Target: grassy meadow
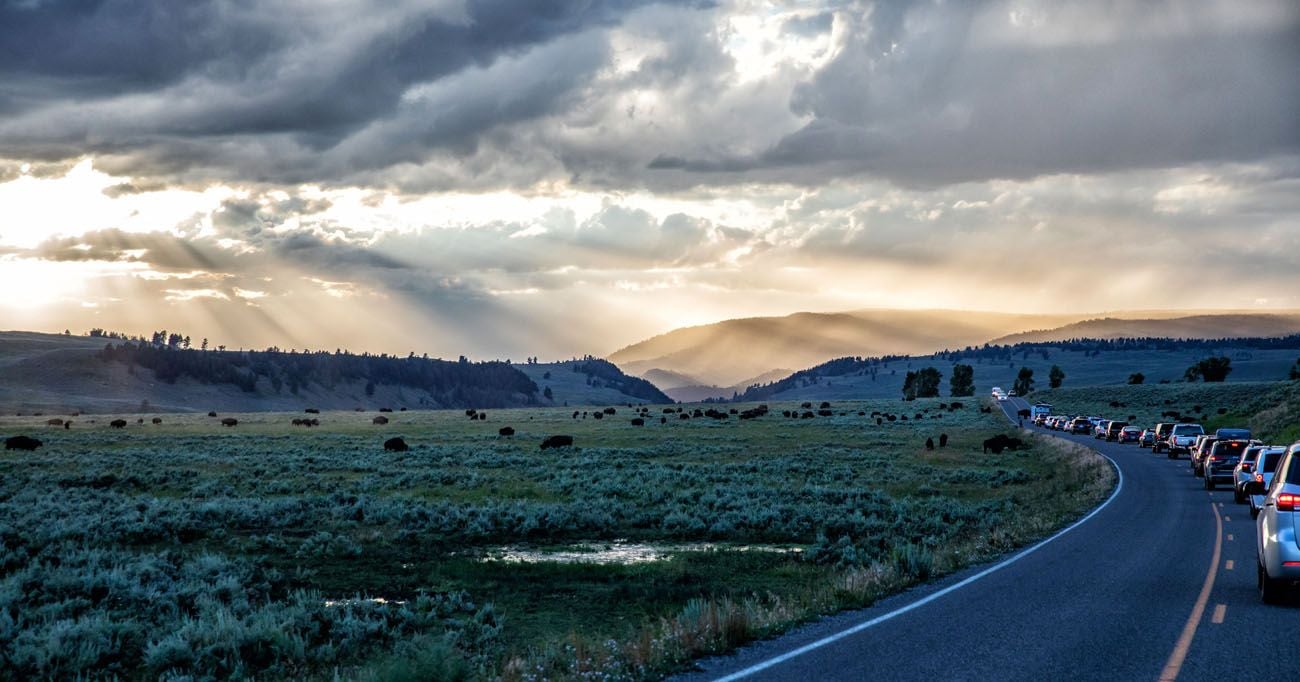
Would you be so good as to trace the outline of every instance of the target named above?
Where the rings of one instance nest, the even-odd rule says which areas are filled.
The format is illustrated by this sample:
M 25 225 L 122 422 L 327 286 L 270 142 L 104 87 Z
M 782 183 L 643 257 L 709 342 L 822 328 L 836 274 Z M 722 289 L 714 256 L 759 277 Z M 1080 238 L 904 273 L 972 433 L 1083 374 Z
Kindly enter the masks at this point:
M 836 402 L 829 417 L 783 418 L 798 403 L 770 403 L 771 412 L 754 420 L 689 418 L 653 406 L 639 428 L 626 404 L 600 421 L 562 408 L 489 411 L 485 421 L 452 411 L 396 412 L 385 426 L 370 423 L 376 413 L 326 412 L 315 429 L 289 425 L 296 413 L 235 414 L 236 428 L 200 415 L 124 415 L 126 429 L 108 428 L 115 415 L 77 416 L 70 430 L 45 426 L 46 416 L 0 416 L 0 435 L 30 434 L 46 442 L 36 452 L 0 451 L 0 678 L 427 679 L 657 678 L 706 653 L 722 651 L 821 614 L 858 605 L 1042 537 L 1094 505 L 1112 486 L 1111 470 L 1087 451 L 1050 439 L 1031 439 L 1029 450 L 983 455 L 980 441 L 1008 428 L 1000 412 L 981 413 L 973 400 L 955 412 L 923 400 Z M 552 434 L 573 435 L 576 447 L 541 450 L 538 443 Z M 412 450 L 386 453 L 381 443 L 401 435 Z M 928 451 L 923 441 L 949 434 L 948 447 Z M 900 416 L 877 425 L 873 411 Z

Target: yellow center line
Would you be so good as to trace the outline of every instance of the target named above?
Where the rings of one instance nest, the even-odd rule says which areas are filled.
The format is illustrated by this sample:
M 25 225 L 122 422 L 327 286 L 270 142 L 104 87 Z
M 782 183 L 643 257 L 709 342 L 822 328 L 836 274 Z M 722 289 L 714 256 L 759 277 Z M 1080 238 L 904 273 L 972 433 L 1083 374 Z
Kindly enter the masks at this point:
M 1213 613 L 1211 621 L 1215 624 L 1223 624 L 1226 613 L 1226 604 L 1217 604 Z
M 1206 607 L 1216 577 L 1221 556 L 1223 532 L 1223 519 L 1215 506 L 1211 505 L 1216 521 L 1215 544 L 1213 554 L 1204 584 L 1191 613 L 1175 646 L 1159 678 L 1160 682 L 1173 682 L 1178 676 Z

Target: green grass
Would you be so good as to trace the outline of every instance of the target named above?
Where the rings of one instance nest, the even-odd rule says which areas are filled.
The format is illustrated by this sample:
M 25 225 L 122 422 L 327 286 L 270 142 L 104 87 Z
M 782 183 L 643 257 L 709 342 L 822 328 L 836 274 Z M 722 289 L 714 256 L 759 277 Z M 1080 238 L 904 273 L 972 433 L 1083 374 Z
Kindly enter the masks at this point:
M 0 630 L 0 665 L 32 677 L 195 675 L 367 679 L 394 676 L 579 677 L 596 669 L 616 679 L 655 678 L 695 656 L 720 651 L 828 611 L 867 604 L 884 594 L 1029 542 L 1077 516 L 1106 494 L 1112 475 L 1099 459 L 1049 440 L 1033 440 L 1031 450 L 985 456 L 979 442 L 1008 428 L 1000 413 L 981 414 L 974 400 L 958 412 L 925 401 L 841 401 L 830 418 L 783 419 L 798 403 L 771 403 L 772 413 L 755 420 L 681 419 L 652 407 L 645 427 L 633 427 L 625 404 L 603 420 L 572 418 L 573 409 L 489 410 L 487 421 L 470 421 L 460 412 L 396 412 L 385 427 L 371 424 L 374 413 L 326 412 L 313 430 L 289 425 L 294 413 L 236 414 L 240 425 L 226 429 L 204 415 L 163 416 L 165 422 L 108 429 L 112 415 L 79 418 L 71 430 L 46 428 L 41 417 L 0 417 L 0 434 L 31 433 L 47 441 L 36 453 L 0 453 L 0 613 L 18 613 L 21 625 Z M 662 560 L 624 565 L 484 561 L 504 546 L 550 550 L 622 541 L 666 548 Z M 575 449 L 540 450 L 540 440 L 555 433 L 575 436 Z M 910 419 L 877 425 L 869 413 L 904 411 Z M 945 432 L 952 438 L 947 448 L 927 452 L 922 442 Z M 383 440 L 404 437 L 410 452 L 384 452 Z M 383 596 L 389 603 L 347 601 L 327 608 L 324 600 Z M 513 439 L 496 436 L 506 424 L 517 430 Z M 77 636 L 60 633 L 79 622 Z

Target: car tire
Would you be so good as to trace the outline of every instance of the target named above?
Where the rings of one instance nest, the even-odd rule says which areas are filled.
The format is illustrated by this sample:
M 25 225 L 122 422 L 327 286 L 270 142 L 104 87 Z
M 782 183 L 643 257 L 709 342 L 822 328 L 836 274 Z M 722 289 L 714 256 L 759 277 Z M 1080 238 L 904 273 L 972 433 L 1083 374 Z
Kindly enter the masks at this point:
M 1203 477 L 1204 489 L 1212 491 L 1216 489 L 1216 484 L 1210 476 L 1207 475 Z
M 1260 512 L 1258 508 L 1251 506 L 1250 511 L 1250 515 L 1252 519 L 1257 519 Z
M 1261 599 L 1264 603 L 1273 604 L 1277 604 L 1283 601 L 1286 595 L 1285 590 L 1286 584 L 1282 581 L 1273 579 L 1269 577 L 1262 564 L 1259 564 L 1257 570 L 1258 574 L 1257 585 Z
M 1168 459 L 1176 459 L 1176 455 L 1171 451 L 1166 453 Z
M 1246 501 L 1244 495 L 1238 486 L 1234 485 L 1234 502 L 1237 504 L 1244 504 Z

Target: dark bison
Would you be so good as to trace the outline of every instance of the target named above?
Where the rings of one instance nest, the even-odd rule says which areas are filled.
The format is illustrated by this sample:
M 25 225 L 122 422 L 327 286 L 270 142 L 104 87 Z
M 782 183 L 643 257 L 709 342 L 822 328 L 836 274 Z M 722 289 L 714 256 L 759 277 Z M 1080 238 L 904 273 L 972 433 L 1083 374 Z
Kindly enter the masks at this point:
M 379 407 L 379 412 L 384 413 L 392 413 L 393 409 L 389 407 L 381 407 L 380 409 Z
M 476 409 L 468 409 L 464 412 L 466 416 L 472 419 L 476 418 L 478 413 Z
M 122 419 L 115 419 L 110 422 L 110 427 L 115 428 L 126 428 L 127 424 L 126 420 Z
M 948 434 L 941 432 L 939 440 L 939 447 L 946 447 L 948 442 L 949 438 Z
M 690 420 L 691 418 L 690 414 L 689 414 L 685 412 L 681 412 L 678 416 L 679 420 Z
M 991 451 L 995 454 L 999 454 L 1004 450 L 1017 450 L 1024 446 L 1023 442 L 1020 438 L 1009 437 L 1004 434 L 999 434 L 983 441 L 983 448 L 986 453 Z
M 646 421 L 642 418 L 635 418 L 630 421 L 632 426 L 644 426 Z
M 384 448 L 386 451 L 401 452 L 405 452 L 409 450 L 408 444 L 400 437 L 395 437 L 389 439 L 384 442 Z
M 666 416 L 661 416 L 660 419 L 660 423 L 662 424 L 666 424 L 668 420 Z
M 238 423 L 238 419 L 228 417 L 221 419 L 221 424 L 226 427 L 235 427 Z
M 151 421 L 153 425 L 159 425 L 163 423 L 162 419 L 158 417 L 154 417 Z
M 515 430 L 511 427 L 501 427 L 498 432 L 500 437 L 511 437 L 515 435 Z
M 829 409 L 819 409 L 817 412 L 818 415 L 824 417 L 830 417 L 834 415 L 833 411 Z
M 372 418 L 372 423 L 376 425 L 384 425 L 389 423 L 389 419 L 384 416 L 380 415 Z
M 214 411 L 209 411 L 207 415 L 209 417 L 216 417 L 218 416 L 216 412 Z
M 554 435 L 548 437 L 541 443 L 540 448 L 543 449 L 567 447 L 572 447 L 574 443 L 573 437 L 566 435 Z
M 935 442 L 934 442 L 933 438 L 927 437 L 925 444 L 925 448 L 928 450 L 934 450 L 935 446 Z
M 305 413 L 312 414 L 319 414 L 320 410 L 317 408 L 306 408 Z
M 604 415 L 603 412 L 597 411 L 592 413 L 593 417 L 598 420 L 603 419 Z
M 50 426 L 63 426 L 64 420 L 57 418 L 53 418 L 48 420 L 47 420 L 46 424 Z
M 964 404 L 961 402 L 953 402 L 948 406 L 952 410 L 958 410 L 964 408 Z
M 608 407 L 603 410 L 604 414 L 609 415 L 615 415 L 617 411 L 616 410 L 616 409 L 612 407 Z
M 480 412 L 478 415 L 478 420 L 486 420 L 487 418 L 487 413 L 485 412 Z
M 42 441 L 26 436 L 16 436 L 5 439 L 5 450 L 25 450 L 32 451 L 42 446 Z

